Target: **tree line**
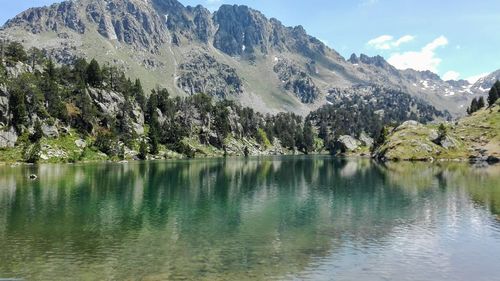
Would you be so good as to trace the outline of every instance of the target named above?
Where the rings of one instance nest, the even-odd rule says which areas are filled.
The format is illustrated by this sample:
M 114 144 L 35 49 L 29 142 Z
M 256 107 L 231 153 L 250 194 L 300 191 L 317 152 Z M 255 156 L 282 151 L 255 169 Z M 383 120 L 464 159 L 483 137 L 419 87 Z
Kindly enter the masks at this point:
M 362 133 L 379 140 L 386 124 L 397 124 L 410 119 L 425 123 L 437 116 L 446 117 L 443 113 L 401 92 L 378 88 L 374 88 L 371 97 L 355 96 L 341 97 L 304 117 L 291 113 L 263 114 L 228 100 L 217 100 L 203 93 L 185 97 L 172 96 L 167 89 L 157 87 L 147 96 L 139 79 L 131 80 L 117 67 L 99 64 L 94 58 L 90 61 L 78 57 L 68 64 L 57 65 L 41 50 L 34 48 L 26 51 L 20 43 L 12 42 L 6 45 L 2 44 L 2 60 L 0 72 L 0 85 L 5 85 L 9 95 L 9 112 L 0 114 L 0 122 L 14 127 L 18 134 L 26 136 L 20 139 L 38 145 L 43 135 L 41 128 L 42 122 L 52 124 L 57 122 L 75 129 L 81 136 L 91 136 L 94 140 L 93 147 L 110 156 L 123 156 L 125 148 L 138 149 L 140 157 L 145 159 L 148 154 L 158 154 L 163 147 L 190 156 L 196 152 L 182 140 L 195 137 L 201 144 L 210 145 L 225 151 L 227 137 L 254 139 L 264 147 L 270 147 L 276 138 L 287 149 L 309 153 L 321 146 L 336 152 L 336 139 L 344 134 L 359 137 Z M 90 93 L 95 90 L 117 93 L 124 98 L 117 114 L 106 114 Z M 32 69 L 15 77 L 8 77 L 6 69 L 20 62 Z M 138 124 L 137 111 L 144 115 L 144 134 L 137 134 L 133 127 Z

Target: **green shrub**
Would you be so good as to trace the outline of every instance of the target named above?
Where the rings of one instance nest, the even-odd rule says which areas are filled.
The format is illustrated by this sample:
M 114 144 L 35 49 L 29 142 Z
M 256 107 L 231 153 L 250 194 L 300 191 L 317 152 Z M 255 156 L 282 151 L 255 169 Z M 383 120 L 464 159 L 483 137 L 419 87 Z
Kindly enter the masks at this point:
M 266 148 L 271 146 L 272 145 L 270 141 L 267 136 L 266 132 L 261 128 L 258 128 L 257 133 L 256 139 L 258 143 L 266 147 Z

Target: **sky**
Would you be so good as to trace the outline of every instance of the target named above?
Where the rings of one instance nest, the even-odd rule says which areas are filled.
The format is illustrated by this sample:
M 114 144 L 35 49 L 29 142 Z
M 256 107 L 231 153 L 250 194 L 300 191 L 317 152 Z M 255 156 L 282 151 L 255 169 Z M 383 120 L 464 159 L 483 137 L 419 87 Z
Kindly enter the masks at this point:
M 302 25 L 312 35 L 321 40 L 347 58 L 352 54 L 381 55 L 398 69 L 412 68 L 419 70 L 430 70 L 439 74 L 445 79 L 467 79 L 474 80 L 500 68 L 500 5 L 499 0 L 458 0 L 452 1 L 418 0 L 254 0 L 180 0 L 182 4 L 195 6 L 201 4 L 213 11 L 223 4 L 234 4 L 245 5 L 263 12 L 268 18 L 275 17 L 288 26 Z M 47 5 L 57 1 L 51 0 L 0 0 L 0 22 L 2 23 L 29 7 Z

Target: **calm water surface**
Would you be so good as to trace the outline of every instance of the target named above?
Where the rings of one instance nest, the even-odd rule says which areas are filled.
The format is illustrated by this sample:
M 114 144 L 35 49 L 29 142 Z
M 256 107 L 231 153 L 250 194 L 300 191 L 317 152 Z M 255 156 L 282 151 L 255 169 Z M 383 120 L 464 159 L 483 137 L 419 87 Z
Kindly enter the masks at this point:
M 116 164 L 60 165 L 44 165 L 37 167 L 0 167 L 0 278 L 19 278 L 25 280 L 423 280 L 500 280 L 500 166 L 477 168 L 464 164 L 395 163 L 384 166 L 365 160 L 341 160 L 323 156 L 208 160 Z M 40 178 L 32 182 L 27 177 L 35 172 Z

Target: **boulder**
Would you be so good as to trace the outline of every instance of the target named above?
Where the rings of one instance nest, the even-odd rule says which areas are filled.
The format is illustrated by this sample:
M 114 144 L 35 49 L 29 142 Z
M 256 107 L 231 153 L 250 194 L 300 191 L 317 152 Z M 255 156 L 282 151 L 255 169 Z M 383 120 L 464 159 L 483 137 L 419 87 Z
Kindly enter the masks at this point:
M 63 135 L 70 135 L 70 127 L 68 126 L 61 126 L 59 129 L 60 133 Z
M 42 131 L 45 136 L 51 138 L 57 138 L 59 137 L 59 133 L 58 129 L 56 125 L 49 125 L 44 123 L 43 125 L 42 123 Z
M 17 132 L 15 131 L 13 127 L 12 127 L 7 131 L 0 131 L 0 148 L 14 147 L 16 142 L 18 138 Z
M 361 140 L 362 144 L 368 147 L 372 147 L 374 143 L 374 142 L 373 138 L 369 137 L 366 133 L 362 132 L 364 133 L 361 133 L 360 138 L 360 142 Z
M 122 94 L 117 93 L 112 91 L 108 91 L 101 89 L 89 88 L 89 93 L 92 98 L 96 103 L 100 111 L 108 115 L 112 115 L 112 116 L 116 115 L 122 111 L 122 106 L 125 101 L 125 99 Z
M 144 126 L 140 124 L 133 122 L 132 125 L 134 132 L 138 135 L 142 135 L 146 132 L 144 130 Z
M 348 135 L 344 135 L 344 136 L 339 137 L 338 141 L 344 151 L 354 151 L 358 149 L 361 145 L 361 142 L 353 137 Z
M 79 148 L 85 148 L 87 145 L 86 141 L 82 139 L 77 139 L 79 140 L 75 140 L 75 145 Z
M 458 146 L 458 142 L 453 138 L 449 136 L 445 136 L 440 142 L 440 144 L 443 148 L 448 149 L 452 149 L 457 147 Z
M 437 131 L 437 130 L 432 129 L 429 134 L 429 140 L 433 141 L 431 142 L 436 142 L 438 140 L 439 136 L 439 135 Z
M 398 127 L 397 127 L 396 131 L 400 131 L 404 129 L 415 128 L 423 126 L 423 125 L 418 122 L 413 120 L 410 120 L 403 123 Z
M 28 65 L 24 63 L 20 62 L 17 62 L 14 66 L 10 66 L 6 68 L 8 78 L 9 77 L 18 78 L 21 74 L 32 71 L 32 68 Z

